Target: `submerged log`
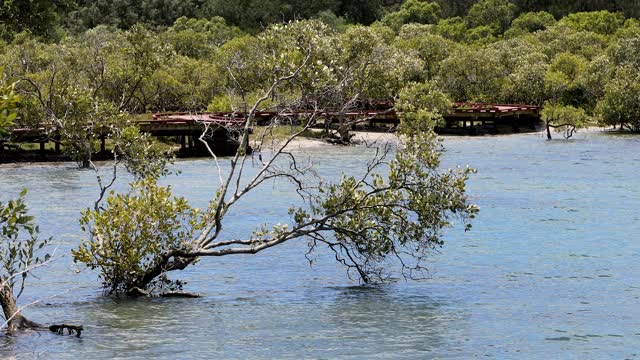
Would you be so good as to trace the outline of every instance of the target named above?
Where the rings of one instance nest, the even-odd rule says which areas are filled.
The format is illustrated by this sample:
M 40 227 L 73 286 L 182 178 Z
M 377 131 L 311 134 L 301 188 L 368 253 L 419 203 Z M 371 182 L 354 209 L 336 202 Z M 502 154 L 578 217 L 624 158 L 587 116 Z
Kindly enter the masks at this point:
M 64 335 L 64 330 L 66 329 L 69 335 L 74 334 L 75 332 L 76 337 L 80 337 L 81 336 L 81 332 L 84 330 L 82 325 L 57 324 L 56 324 L 49 326 L 49 330 L 60 335 Z

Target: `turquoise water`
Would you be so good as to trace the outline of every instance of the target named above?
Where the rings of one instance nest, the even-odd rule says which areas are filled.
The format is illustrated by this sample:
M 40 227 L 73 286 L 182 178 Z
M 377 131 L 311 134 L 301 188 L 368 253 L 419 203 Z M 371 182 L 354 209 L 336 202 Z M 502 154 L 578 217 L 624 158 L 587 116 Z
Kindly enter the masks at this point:
M 89 205 L 97 192 L 92 172 L 69 169 L 73 164 L 0 166 L 0 197 L 4 200 L 26 186 L 30 189 L 28 201 L 40 221 L 43 234 L 56 237 L 61 258 L 34 278 L 20 303 L 59 294 L 24 311 L 35 321 L 82 323 L 87 328 L 81 339 L 44 333 L 0 338 L 0 357 L 68 359 L 155 358 L 253 358 L 396 359 L 400 358 L 597 359 L 640 359 L 640 179 L 640 137 L 586 133 L 571 141 L 546 141 L 538 134 L 472 138 L 446 138 L 445 165 L 469 164 L 478 169 L 468 188 L 474 202 L 481 206 L 481 213 L 469 234 L 455 228 L 447 233 L 445 247 L 429 261 L 430 279 L 417 282 L 401 281 L 374 289 L 355 286 L 327 252 L 321 252 L 312 268 L 304 257 L 306 243 L 297 241 L 258 255 L 208 259 L 177 275 L 188 282 L 187 289 L 206 295 L 199 299 L 115 299 L 102 297 L 95 273 L 74 267 L 67 253 L 81 238 L 77 223 L 79 210 Z M 228 223 L 229 235 L 250 233 L 256 223 L 285 221 L 287 207 L 298 200 L 287 187 L 268 185 L 238 208 Z M 179 193 L 201 206 L 214 190 L 215 174 L 209 159 L 177 162 L 182 175 L 168 179 Z M 329 176 L 365 165 L 370 153 L 366 148 L 323 147 L 304 150 Z

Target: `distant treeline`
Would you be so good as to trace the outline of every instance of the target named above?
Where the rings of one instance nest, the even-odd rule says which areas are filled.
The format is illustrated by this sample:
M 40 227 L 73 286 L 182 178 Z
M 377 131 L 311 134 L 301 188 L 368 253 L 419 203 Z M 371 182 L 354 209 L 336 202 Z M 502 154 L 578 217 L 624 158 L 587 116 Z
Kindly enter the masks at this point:
M 262 30 L 272 23 L 317 17 L 327 22 L 339 22 L 368 25 L 390 13 L 398 10 L 405 0 L 236 0 L 232 1 L 226 0 L 11 0 L 0 3 L 0 36 L 6 39 L 11 38 L 13 34 L 26 31 L 38 36 L 51 39 L 59 39 L 64 32 L 79 33 L 102 24 L 125 30 L 138 23 L 142 23 L 152 28 L 170 27 L 179 17 L 198 18 L 209 18 L 220 16 L 230 24 L 236 26 L 245 31 L 254 33 Z M 513 0 L 516 15 L 527 12 L 544 11 L 548 12 L 558 19 L 570 13 L 588 11 L 607 10 L 611 12 L 622 12 L 627 17 L 640 17 L 640 7 L 635 0 Z M 463 17 L 478 0 L 434 0 L 439 4 L 442 18 Z
M 126 23 L 106 25 L 88 24 L 91 29 L 70 31 L 71 25 L 60 26 L 51 31 L 38 27 L 44 36 L 37 36 L 35 28 L 15 34 L 5 21 L 6 41 L 0 43 L 0 87 L 13 89 L 21 97 L 15 126 L 40 127 L 43 122 L 64 119 L 70 128 L 85 129 L 84 121 L 118 119 L 122 114 L 173 111 L 221 111 L 242 110 L 261 96 L 274 76 L 309 56 L 301 71 L 306 82 L 297 82 L 261 104 L 265 110 L 289 104 L 322 104 L 321 108 L 343 108 L 341 103 L 349 98 L 353 104 L 371 99 L 395 101 L 406 86 L 417 83 L 441 91 L 453 100 L 504 103 L 520 103 L 544 106 L 551 124 L 585 124 L 587 120 L 640 131 L 640 21 L 621 12 L 600 11 L 571 13 L 559 19 L 545 11 L 519 13 L 517 3 L 506 0 L 482 0 L 474 3 L 464 16 L 446 17 L 447 10 L 438 3 L 426 0 L 408 0 L 402 4 L 380 3 L 392 9 L 370 25 L 353 24 L 315 2 L 306 9 L 308 15 L 320 10 L 318 18 L 266 25 L 262 30 L 238 26 L 237 21 L 249 19 L 229 10 L 229 16 L 213 16 L 204 18 L 181 16 L 168 26 L 139 23 L 133 16 L 129 21 L 137 24 L 125 29 Z M 57 20 L 69 23 L 80 16 L 79 4 L 42 2 L 43 6 L 75 9 Z M 142 10 L 122 5 L 123 10 L 168 16 L 161 8 Z M 210 9 L 221 11 L 227 6 L 245 6 L 249 3 L 228 1 Z M 183 3 L 185 11 L 203 11 L 206 2 L 190 8 Z M 127 17 L 91 16 L 87 18 L 109 21 Z M 303 39 L 307 44 L 308 54 L 300 49 Z M 111 9 L 120 9 L 115 1 Z M 237 91 L 238 82 L 245 84 Z M 100 1 L 90 6 L 100 7 Z
M 628 17 L 640 17 L 640 8 L 637 0 L 515 0 L 511 1 L 516 5 L 518 13 L 545 11 L 553 14 L 556 18 L 560 18 L 570 13 L 592 11 L 607 10 L 611 12 L 623 12 Z M 480 0 L 435 0 L 443 9 L 445 17 L 464 16 L 473 5 Z

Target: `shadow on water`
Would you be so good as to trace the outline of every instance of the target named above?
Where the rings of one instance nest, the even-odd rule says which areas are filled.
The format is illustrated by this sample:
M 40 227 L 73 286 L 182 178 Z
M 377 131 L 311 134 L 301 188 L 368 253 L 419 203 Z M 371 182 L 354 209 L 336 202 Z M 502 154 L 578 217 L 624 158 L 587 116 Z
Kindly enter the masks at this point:
M 386 354 L 387 357 L 406 357 L 425 356 L 437 350 L 456 347 L 456 333 L 465 328 L 466 315 L 459 309 L 455 310 L 441 300 L 437 300 L 425 294 L 426 288 L 409 289 L 409 295 L 403 290 L 402 294 L 392 287 L 350 286 L 352 287 L 334 287 L 335 297 L 328 311 L 329 322 L 340 332 L 340 336 L 348 347 L 359 350 L 360 355 L 367 356 Z M 372 351 L 365 349 L 377 349 Z

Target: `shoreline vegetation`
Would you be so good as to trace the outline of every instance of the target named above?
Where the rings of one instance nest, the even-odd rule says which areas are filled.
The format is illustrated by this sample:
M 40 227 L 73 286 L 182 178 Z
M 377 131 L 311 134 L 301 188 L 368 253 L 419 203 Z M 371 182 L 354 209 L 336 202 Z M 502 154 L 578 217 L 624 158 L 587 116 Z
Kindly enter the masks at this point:
M 28 146 L 20 150 L 6 150 L 0 154 L 0 166 L 15 164 L 43 164 L 72 162 L 73 160 L 68 156 L 61 153 L 56 153 L 50 146 L 43 152 L 34 146 Z M 399 141 L 397 135 L 392 132 L 362 131 L 354 131 L 352 141 L 354 144 L 371 143 L 396 143 Z M 301 149 L 332 146 L 343 146 L 330 143 L 318 136 L 320 133 L 316 131 L 314 136 L 313 133 L 298 137 L 288 145 L 288 149 Z M 201 158 L 206 156 L 184 153 L 180 153 L 180 144 L 176 142 L 165 142 L 163 148 L 167 154 L 171 154 L 180 159 Z M 636 134 L 627 130 L 621 130 L 617 128 L 598 126 L 591 126 L 579 129 L 580 133 L 591 133 L 598 132 L 612 134 Z M 92 158 L 97 161 L 108 161 L 113 160 L 113 153 L 109 150 L 102 153 L 96 153 Z M 495 135 L 478 135 L 481 136 L 509 136 L 521 134 L 527 134 L 544 135 L 545 129 L 538 129 L 535 131 Z M 270 139 L 271 143 L 270 146 L 277 146 L 286 136 L 285 132 L 276 134 Z M 445 134 L 440 137 L 470 137 L 468 136 Z
M 17 151 L 13 143 L 33 141 L 40 144 L 41 157 L 51 162 L 71 158 L 86 169 L 93 160 L 102 160 L 109 153 L 100 142 L 112 142 L 113 147 L 154 143 L 152 132 L 133 127 L 129 119 L 145 120 L 153 113 L 233 113 L 232 122 L 244 116 L 260 120 L 256 113 L 287 113 L 300 108 L 313 113 L 323 108 L 332 113 L 332 142 L 349 143 L 349 130 L 372 118 L 354 118 L 351 114 L 379 109 L 375 105 L 393 104 L 403 90 L 416 92 L 414 98 L 420 98 L 417 89 L 442 91 L 442 96 L 422 109 L 426 114 L 440 111 L 445 104 L 526 104 L 543 110 L 538 114 L 547 129 L 547 139 L 553 138 L 552 131 L 566 138 L 588 125 L 618 126 L 640 134 L 640 101 L 635 95 L 640 89 L 640 20 L 632 1 L 596 1 L 584 6 L 557 1 L 542 5 L 519 0 L 461 0 L 454 9 L 449 1 L 421 0 L 352 3 L 341 1 L 308 5 L 280 0 L 268 4 L 275 7 L 258 18 L 236 16 L 240 9 L 265 9 L 261 0 L 242 1 L 233 8 L 216 1 L 209 6 L 193 3 L 161 19 L 150 15 L 141 7 L 131 6 L 94 21 L 87 14 L 108 14 L 120 5 L 95 5 L 76 0 L 64 6 L 53 4 L 39 8 L 22 8 L 20 0 L 0 8 L 0 14 L 12 21 L 0 27 L 0 108 L 15 108 L 15 114 L 0 117 L 0 141 L 7 149 L 0 154 L 7 161 L 32 161 L 38 151 Z M 281 90 L 258 102 L 270 81 L 296 68 L 297 72 L 281 79 Z M 188 148 L 203 152 L 206 145 L 194 141 L 200 134 L 189 133 Z M 54 142 L 65 151 L 64 157 L 47 150 L 46 142 Z M 231 138 L 218 155 L 230 155 L 236 146 Z M 176 144 L 163 144 L 153 151 L 167 150 Z M 220 131 L 210 137 L 222 138 L 228 134 Z M 486 121 L 468 114 L 473 129 L 473 120 Z M 500 125 L 517 127 L 513 122 Z

